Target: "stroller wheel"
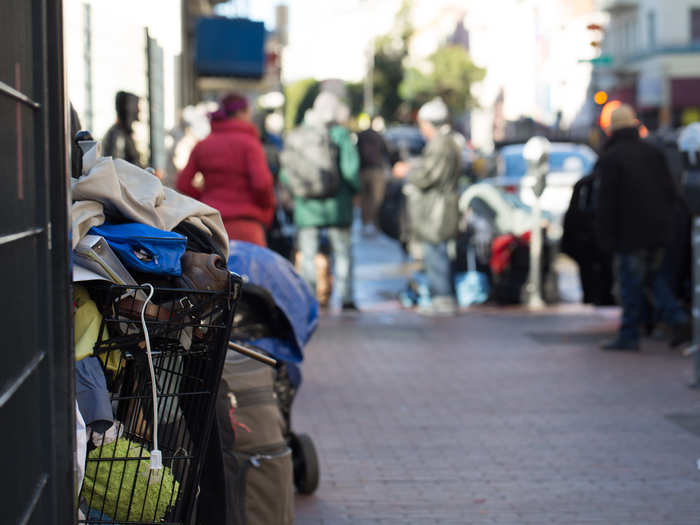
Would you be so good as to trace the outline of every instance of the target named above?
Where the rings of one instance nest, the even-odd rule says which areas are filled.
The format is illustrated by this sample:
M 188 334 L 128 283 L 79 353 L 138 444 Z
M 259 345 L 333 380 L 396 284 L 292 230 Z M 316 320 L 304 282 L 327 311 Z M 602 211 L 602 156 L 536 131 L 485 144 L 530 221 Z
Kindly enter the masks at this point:
M 300 494 L 308 495 L 313 493 L 319 485 L 319 471 L 318 458 L 314 444 L 310 437 L 306 434 L 296 434 L 292 432 L 289 437 L 289 445 L 292 451 L 295 487 Z

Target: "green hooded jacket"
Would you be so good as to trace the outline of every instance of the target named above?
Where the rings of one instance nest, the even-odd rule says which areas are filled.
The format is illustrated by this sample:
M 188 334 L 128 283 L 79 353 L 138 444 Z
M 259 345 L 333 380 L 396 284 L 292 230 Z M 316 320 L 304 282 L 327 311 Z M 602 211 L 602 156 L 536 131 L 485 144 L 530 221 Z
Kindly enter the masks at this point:
M 294 218 L 297 228 L 334 226 L 349 227 L 353 222 L 353 196 L 359 191 L 360 183 L 358 174 L 360 161 L 355 145 L 349 132 L 343 126 L 335 125 L 330 128 L 330 138 L 339 150 L 339 165 L 341 176 L 341 184 L 338 192 L 334 197 L 323 199 L 310 199 L 295 197 L 294 202 Z M 289 183 L 283 170 L 280 171 L 280 178 L 283 184 Z

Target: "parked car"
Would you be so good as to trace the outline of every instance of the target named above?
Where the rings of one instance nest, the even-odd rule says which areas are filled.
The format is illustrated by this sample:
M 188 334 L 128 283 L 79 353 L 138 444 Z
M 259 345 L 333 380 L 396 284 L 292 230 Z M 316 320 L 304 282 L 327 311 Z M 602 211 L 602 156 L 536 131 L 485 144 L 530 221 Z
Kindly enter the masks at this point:
M 568 207 L 571 198 L 573 187 L 578 180 L 590 173 L 597 159 L 596 153 L 589 147 L 585 145 L 572 143 L 552 143 L 549 159 L 549 172 L 547 176 L 547 183 L 541 198 L 542 209 L 551 213 L 554 218 L 560 223 Z M 531 206 L 534 202 L 535 198 L 531 188 L 535 181 L 527 173 L 527 164 L 523 156 L 524 144 L 513 144 L 502 147 L 497 154 L 496 176 L 491 179 L 492 183 L 502 188 L 507 192 L 516 194 L 524 204 Z
M 384 133 L 384 137 L 386 141 L 392 163 L 401 160 L 409 160 L 410 158 L 419 156 L 425 146 L 426 142 L 419 130 L 418 127 L 410 125 L 399 125 L 388 128 Z
M 531 230 L 534 225 L 531 207 L 524 203 L 517 195 L 510 193 L 487 181 L 470 185 L 460 194 L 459 205 L 460 213 L 464 221 L 463 228 L 470 222 L 478 221 L 490 230 L 492 237 L 510 233 L 519 236 Z M 542 218 L 545 223 L 550 223 L 553 219 L 553 215 L 545 210 Z

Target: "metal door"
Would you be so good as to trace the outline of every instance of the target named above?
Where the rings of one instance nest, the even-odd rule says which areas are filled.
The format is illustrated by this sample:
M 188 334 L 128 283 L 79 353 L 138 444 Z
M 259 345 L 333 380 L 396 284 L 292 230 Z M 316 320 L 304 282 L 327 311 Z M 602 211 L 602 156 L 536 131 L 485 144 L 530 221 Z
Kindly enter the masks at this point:
M 62 4 L 60 0 L 2 0 L 0 19 L 0 191 L 0 332 L 2 339 L 0 355 L 0 521 L 4 524 L 72 524 L 74 506 L 72 460 L 74 434 L 74 407 L 72 381 L 68 247 L 68 185 L 66 177 L 65 106 L 63 83 Z

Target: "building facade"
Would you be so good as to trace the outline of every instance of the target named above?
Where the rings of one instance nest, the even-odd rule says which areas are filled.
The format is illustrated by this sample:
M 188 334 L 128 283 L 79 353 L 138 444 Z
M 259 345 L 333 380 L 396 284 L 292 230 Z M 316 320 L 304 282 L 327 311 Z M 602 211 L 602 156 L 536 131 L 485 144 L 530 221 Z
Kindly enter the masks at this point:
M 486 69 L 486 78 L 471 89 L 479 104 L 470 114 L 470 132 L 473 145 L 489 151 L 497 141 L 513 138 L 513 130 L 521 129 L 517 122 L 537 123 L 537 128 L 568 129 L 585 121 L 592 121 L 593 116 L 581 113 L 586 104 L 592 71 L 589 61 L 595 55 L 586 28 L 588 24 L 601 21 L 594 0 L 502 0 L 498 2 L 418 0 L 415 4 L 414 19 L 416 30 L 411 42 L 411 61 L 417 63 L 455 35 L 455 28 L 468 34 L 466 39 L 462 34 L 460 41 L 467 42 L 470 55 L 475 64 Z
M 605 29 L 602 53 L 610 59 L 610 66 L 600 66 L 600 87 L 608 90 L 612 97 L 633 104 L 638 110 L 645 124 L 651 129 L 662 127 L 676 127 L 697 120 L 700 109 L 700 0 L 606 0 L 599 3 L 609 13 L 610 19 Z

